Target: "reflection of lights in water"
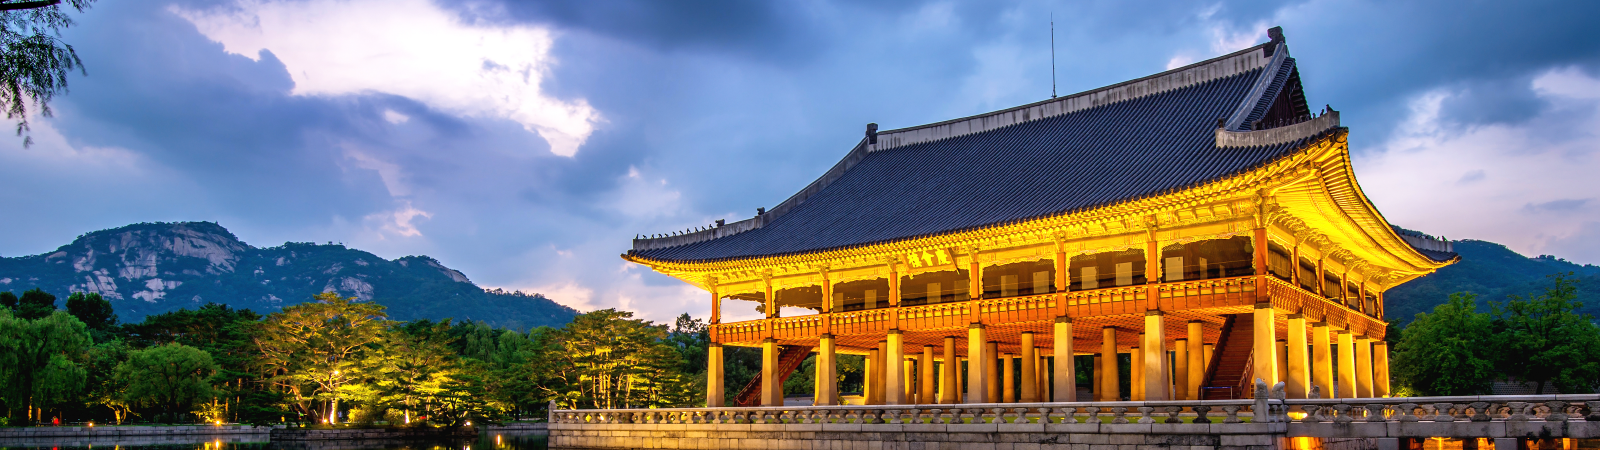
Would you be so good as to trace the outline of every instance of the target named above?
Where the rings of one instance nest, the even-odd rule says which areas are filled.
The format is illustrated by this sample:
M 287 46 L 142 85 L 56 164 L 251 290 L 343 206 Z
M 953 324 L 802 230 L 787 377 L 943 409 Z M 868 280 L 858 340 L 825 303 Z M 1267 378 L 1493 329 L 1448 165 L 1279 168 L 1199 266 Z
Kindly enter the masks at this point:
M 501 435 L 496 434 L 498 435 L 494 436 L 496 437 L 496 446 L 499 446 L 503 445 L 502 442 Z

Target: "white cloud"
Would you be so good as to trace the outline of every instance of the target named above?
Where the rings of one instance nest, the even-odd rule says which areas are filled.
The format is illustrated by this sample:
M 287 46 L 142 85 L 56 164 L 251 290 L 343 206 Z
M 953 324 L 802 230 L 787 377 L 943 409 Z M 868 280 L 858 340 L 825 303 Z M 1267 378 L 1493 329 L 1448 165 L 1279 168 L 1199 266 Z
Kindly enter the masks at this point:
M 405 96 L 463 116 L 508 119 L 543 137 L 554 154 L 573 157 L 602 117 L 583 98 L 567 101 L 550 97 L 540 86 L 555 61 L 550 52 L 554 37 L 550 29 L 528 26 L 494 26 L 463 22 L 427 0 L 316 0 L 300 2 L 240 1 L 238 10 L 190 10 L 173 6 L 171 11 L 193 23 L 205 36 L 222 43 L 227 51 L 255 59 L 264 48 L 284 63 L 295 83 L 294 95 L 346 95 L 373 91 Z M 385 118 L 395 123 L 395 118 L 386 113 Z
M 1522 123 L 1461 126 L 1442 118 L 1441 109 L 1448 99 L 1462 93 L 1449 90 L 1433 90 L 1414 98 L 1410 116 L 1377 151 L 1357 156 L 1354 163 L 1365 192 L 1392 223 L 1455 239 L 1480 239 L 1503 243 L 1524 254 L 1553 254 L 1586 263 L 1600 262 L 1600 248 L 1571 245 L 1576 237 L 1600 224 L 1600 194 L 1594 190 L 1594 176 L 1600 169 L 1600 99 L 1600 81 L 1571 68 L 1546 71 L 1531 82 L 1535 92 L 1550 105 L 1543 113 Z
M 391 110 L 383 110 L 383 118 L 388 122 L 396 125 L 405 123 L 409 121 L 410 117 L 404 114 Z
M 421 237 L 422 234 L 413 223 L 418 217 L 427 218 L 432 218 L 433 214 L 416 208 L 409 202 L 405 202 L 395 210 L 376 213 L 364 217 L 364 221 L 368 224 L 369 228 L 376 230 L 378 239 L 382 239 L 387 236 L 394 235 L 405 237 Z

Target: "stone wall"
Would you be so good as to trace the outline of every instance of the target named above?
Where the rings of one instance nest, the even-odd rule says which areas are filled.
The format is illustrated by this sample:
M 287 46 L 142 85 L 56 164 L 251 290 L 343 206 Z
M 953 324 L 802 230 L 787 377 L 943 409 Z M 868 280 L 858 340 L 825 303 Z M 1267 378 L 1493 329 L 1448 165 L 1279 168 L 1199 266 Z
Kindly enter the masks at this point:
M 953 449 L 1008 450 L 1277 450 L 1285 448 L 1285 423 L 1257 424 L 1092 424 L 988 423 L 984 424 L 551 424 L 549 444 L 551 448 L 622 449 L 727 449 L 930 450 Z

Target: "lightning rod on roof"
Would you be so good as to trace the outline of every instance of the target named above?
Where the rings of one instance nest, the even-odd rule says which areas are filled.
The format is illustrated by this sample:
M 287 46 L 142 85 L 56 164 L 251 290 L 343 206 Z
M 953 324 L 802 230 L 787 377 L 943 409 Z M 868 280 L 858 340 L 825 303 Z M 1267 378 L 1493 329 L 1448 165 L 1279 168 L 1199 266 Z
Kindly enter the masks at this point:
M 1051 58 L 1052 76 L 1052 98 L 1057 98 L 1056 89 L 1056 79 L 1055 56 L 1054 39 L 1053 16 L 1053 12 L 1051 12 L 1050 17 Z

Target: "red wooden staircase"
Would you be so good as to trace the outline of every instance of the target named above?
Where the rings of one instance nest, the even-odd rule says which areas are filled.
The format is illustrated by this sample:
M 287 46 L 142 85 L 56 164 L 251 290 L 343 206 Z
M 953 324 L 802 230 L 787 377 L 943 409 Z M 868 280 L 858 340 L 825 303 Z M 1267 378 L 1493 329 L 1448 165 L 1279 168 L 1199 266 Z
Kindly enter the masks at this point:
M 1252 393 L 1247 388 L 1251 371 L 1253 339 L 1253 318 L 1249 315 L 1228 315 L 1222 327 L 1220 337 L 1207 368 L 1201 391 L 1202 400 L 1215 400 L 1249 398 Z
M 778 361 L 777 372 L 780 385 L 785 380 L 797 369 L 810 354 L 813 348 L 809 346 L 782 346 Z M 758 371 L 753 378 L 740 392 L 735 398 L 733 404 L 740 407 L 761 406 L 762 372 Z

